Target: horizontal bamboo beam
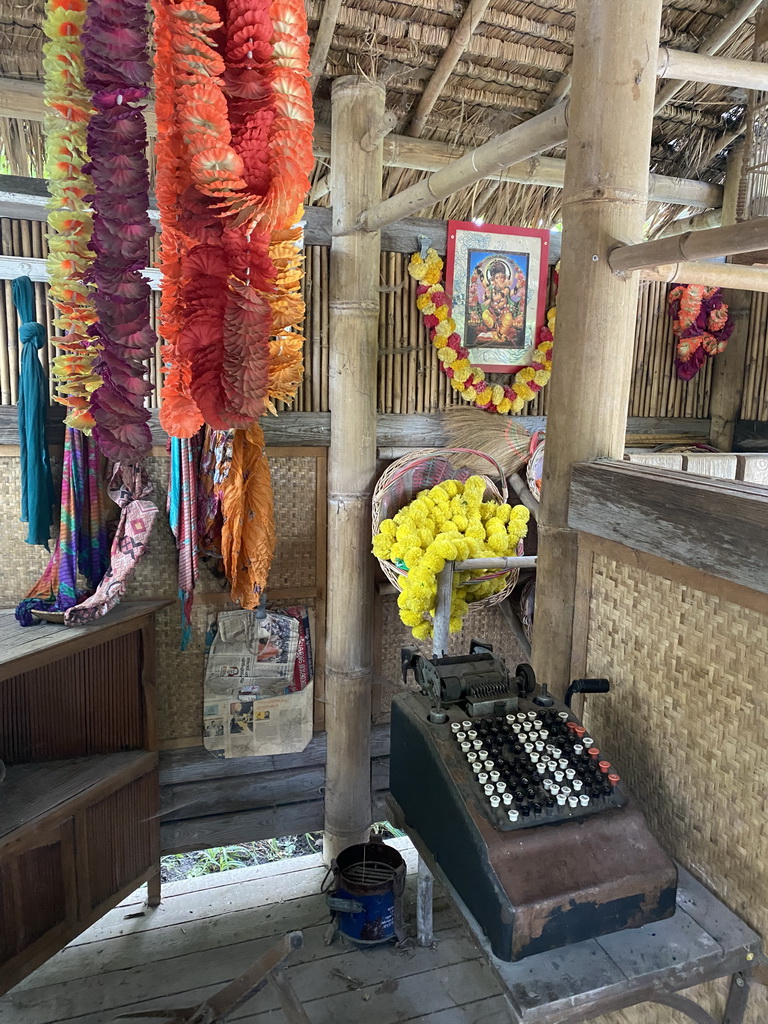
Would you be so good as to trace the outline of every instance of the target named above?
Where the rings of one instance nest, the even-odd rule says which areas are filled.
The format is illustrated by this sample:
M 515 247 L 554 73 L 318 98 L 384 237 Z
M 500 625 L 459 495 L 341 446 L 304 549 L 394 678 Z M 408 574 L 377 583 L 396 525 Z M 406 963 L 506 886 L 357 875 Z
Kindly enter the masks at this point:
M 475 570 L 493 572 L 516 568 L 535 568 L 537 563 L 537 556 L 520 556 L 473 558 L 455 562 L 454 570 L 458 572 Z
M 563 103 L 530 119 L 461 157 L 422 181 L 385 200 L 363 213 L 357 226 L 367 232 L 372 232 L 448 197 L 463 188 L 521 160 L 527 159 L 563 143 L 567 136 L 567 104 Z
M 608 253 L 608 264 L 615 274 L 681 261 L 707 260 L 719 257 L 768 249 L 768 216 L 736 224 L 709 229 L 632 245 L 617 246 Z
M 435 141 L 389 135 L 384 142 L 384 164 L 388 166 L 427 171 L 438 171 L 470 151 L 463 147 L 457 147 Z M 651 174 L 649 180 L 650 200 L 704 209 L 719 207 L 722 202 L 722 186 L 702 181 Z M 0 77 L 0 117 L 41 122 L 45 116 L 42 83 Z M 486 175 L 489 179 L 559 188 L 563 188 L 565 160 L 537 156 Z M 330 128 L 318 124 L 315 128 L 313 148 L 316 158 L 326 159 L 330 158 Z M 148 135 L 156 136 L 156 121 L 153 104 L 148 104 L 145 113 Z
M 727 263 L 679 262 L 641 269 L 640 274 L 642 279 L 683 284 L 697 284 L 709 287 L 719 287 L 754 292 L 768 292 L 768 267 L 748 266 Z
M 659 51 L 659 59 L 658 72 L 661 77 L 748 90 L 768 90 L 768 65 L 763 63 L 719 57 L 661 47 Z
M 426 171 L 438 171 L 470 152 L 467 148 L 453 146 L 431 140 L 417 139 L 390 134 L 384 141 L 384 164 L 388 166 Z M 722 202 L 722 186 L 705 181 L 649 174 L 649 199 L 654 201 L 706 209 L 720 206 Z M 506 169 L 487 175 L 488 180 L 506 181 L 523 184 L 562 188 L 564 184 L 565 159 L 542 156 L 535 157 L 510 165 Z M 330 132 L 324 125 L 315 125 L 313 147 L 316 158 L 327 159 L 330 155 Z
M 761 4 L 762 0 L 742 0 L 741 4 L 732 10 L 719 24 L 713 33 L 704 39 L 697 49 L 698 54 L 713 55 L 725 45 L 754 13 Z M 654 113 L 658 114 L 685 86 L 686 82 L 673 80 L 667 82 L 657 95 L 655 100 Z
M 693 231 L 704 230 L 722 225 L 722 208 L 716 209 L 708 210 L 692 216 L 675 220 L 666 226 L 655 238 L 662 238 L 683 234 Z

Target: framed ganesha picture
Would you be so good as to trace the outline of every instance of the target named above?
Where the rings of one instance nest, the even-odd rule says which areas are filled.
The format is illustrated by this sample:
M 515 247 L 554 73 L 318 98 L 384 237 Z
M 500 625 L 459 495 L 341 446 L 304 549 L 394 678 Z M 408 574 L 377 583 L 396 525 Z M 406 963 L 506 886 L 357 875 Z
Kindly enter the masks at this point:
M 492 225 L 478 225 L 472 222 L 448 221 L 446 287 L 452 301 L 452 316 L 464 347 L 469 350 L 470 363 L 492 373 L 510 373 L 533 362 L 539 329 L 545 321 L 549 239 L 549 231 Z

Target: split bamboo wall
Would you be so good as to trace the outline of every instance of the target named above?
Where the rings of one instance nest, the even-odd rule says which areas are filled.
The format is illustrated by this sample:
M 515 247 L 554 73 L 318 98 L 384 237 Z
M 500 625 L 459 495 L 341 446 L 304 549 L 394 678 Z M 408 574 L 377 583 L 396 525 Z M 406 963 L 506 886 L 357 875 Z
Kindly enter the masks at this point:
M 768 633 L 768 606 L 764 596 L 698 573 L 694 582 L 685 568 L 656 559 L 651 567 L 638 568 L 633 550 L 580 534 L 580 569 L 584 583 L 576 613 L 586 644 L 575 667 L 578 674 L 611 679 L 611 694 L 587 698 L 585 722 L 607 751 L 613 751 L 622 774 L 643 807 L 651 827 L 671 855 L 689 869 L 759 933 L 768 937 L 768 864 L 764 855 L 768 834 L 765 809 L 768 772 L 768 703 L 764 684 Z M 669 1009 L 645 1004 L 597 1019 L 594 1024 L 669 1024 Z M 691 992 L 719 1022 L 723 1018 L 728 982 L 726 978 Z M 763 1024 L 768 1018 L 768 988 L 755 984 L 744 1024 Z
M 407 273 L 408 255 L 386 251 L 381 257 L 381 291 L 378 408 L 381 413 L 407 413 L 432 412 L 462 403 L 440 369 L 434 347 L 430 344 L 415 303 L 416 284 Z M 669 286 L 653 281 L 641 287 L 637 313 L 634 365 L 629 412 L 630 416 L 699 418 L 709 416 L 711 366 L 707 366 L 691 383 L 677 380 L 673 366 L 674 344 L 665 304 Z M 304 380 L 290 408 L 299 412 L 328 412 L 328 294 L 329 248 L 309 245 L 306 255 L 303 289 L 307 308 Z M 768 295 L 756 294 L 752 299 L 742 419 L 768 420 Z M 3 281 L 0 290 L 0 405 L 14 405 L 17 399 L 19 357 L 16 314 L 11 299 L 11 281 Z M 0 248 L 3 256 L 43 258 L 47 255 L 45 227 L 42 223 L 2 219 L 0 223 Z M 35 284 L 37 317 L 52 337 L 53 312 L 44 284 Z M 158 406 L 161 362 L 159 347 L 149 365 L 153 390 L 148 403 Z M 546 415 L 548 392 L 546 388 L 524 411 L 529 415 Z M 39 355 L 47 370 L 54 351 L 50 344 Z M 158 294 L 153 292 L 153 317 L 156 313 Z

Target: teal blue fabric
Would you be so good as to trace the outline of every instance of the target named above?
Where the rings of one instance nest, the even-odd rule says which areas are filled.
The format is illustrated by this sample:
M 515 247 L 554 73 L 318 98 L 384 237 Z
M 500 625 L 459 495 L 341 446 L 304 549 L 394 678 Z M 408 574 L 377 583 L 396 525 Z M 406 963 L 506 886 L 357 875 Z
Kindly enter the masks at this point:
M 21 469 L 21 521 L 28 523 L 27 544 L 48 546 L 54 506 L 56 499 L 45 432 L 48 391 L 46 375 L 37 353 L 46 344 L 46 332 L 43 326 L 35 321 L 35 309 L 33 285 L 29 277 L 19 277 L 12 282 L 13 300 L 20 318 L 19 337 L 22 347 L 18 402 L 18 417 Z

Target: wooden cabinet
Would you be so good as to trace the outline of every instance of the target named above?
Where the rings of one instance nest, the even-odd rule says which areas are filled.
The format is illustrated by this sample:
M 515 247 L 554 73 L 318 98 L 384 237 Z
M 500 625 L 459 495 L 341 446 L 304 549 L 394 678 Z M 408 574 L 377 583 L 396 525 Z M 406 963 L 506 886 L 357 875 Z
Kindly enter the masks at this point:
M 99 623 L 75 628 L 51 625 L 21 629 L 9 611 L 0 612 L 0 757 L 7 765 L 6 779 L 0 786 L 0 992 L 5 992 L 146 880 L 159 884 L 159 792 L 155 729 L 153 613 L 169 602 L 151 601 L 122 605 Z

